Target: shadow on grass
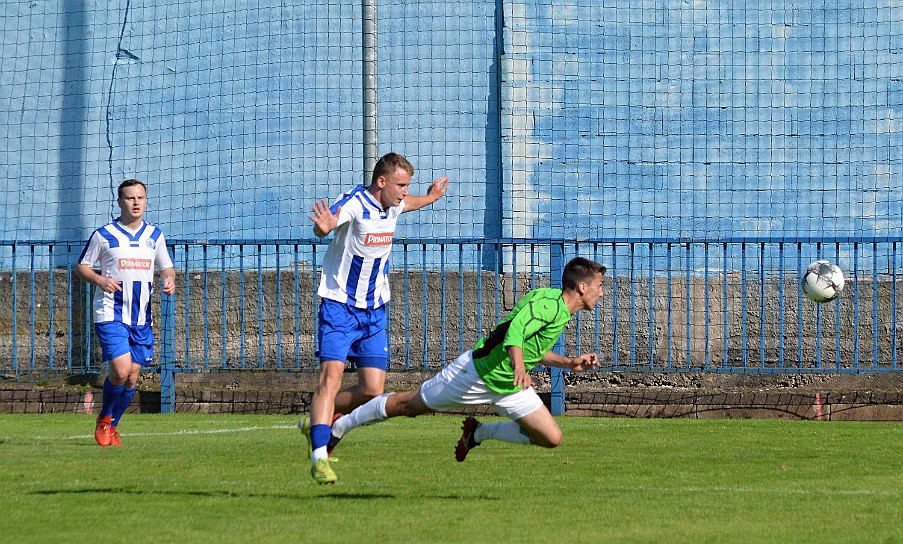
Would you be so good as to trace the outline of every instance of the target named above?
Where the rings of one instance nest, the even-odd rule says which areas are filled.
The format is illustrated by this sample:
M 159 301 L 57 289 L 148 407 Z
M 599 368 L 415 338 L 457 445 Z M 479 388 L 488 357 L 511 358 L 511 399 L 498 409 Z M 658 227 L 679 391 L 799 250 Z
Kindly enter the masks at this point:
M 294 500 L 318 498 L 362 500 L 385 499 L 395 499 L 395 495 L 382 493 L 331 493 L 312 496 L 300 494 L 274 493 L 238 493 L 226 490 L 200 491 L 187 490 L 183 491 L 169 490 L 139 490 L 123 488 L 84 488 L 80 489 L 57 489 L 39 490 L 28 493 L 34 495 L 62 495 L 71 494 L 75 495 L 84 494 L 109 494 L 177 496 L 204 497 L 264 498 L 268 499 L 277 498 Z
M 277 493 L 240 493 L 224 490 L 205 491 L 147 490 L 139 490 L 124 488 L 96 488 L 36 490 L 28 493 L 34 495 L 45 495 L 50 496 L 71 494 L 75 495 L 86 494 L 110 494 L 176 496 L 201 497 L 218 497 L 284 499 L 292 500 L 322 498 L 349 500 L 360 500 L 393 499 L 397 498 L 394 494 L 388 493 L 330 492 L 330 486 L 325 488 L 316 488 L 319 492 L 314 496 L 299 494 Z M 499 501 L 499 497 L 479 496 L 468 496 L 457 494 L 444 494 L 440 495 L 418 494 L 423 499 L 462 501 L 462 500 Z

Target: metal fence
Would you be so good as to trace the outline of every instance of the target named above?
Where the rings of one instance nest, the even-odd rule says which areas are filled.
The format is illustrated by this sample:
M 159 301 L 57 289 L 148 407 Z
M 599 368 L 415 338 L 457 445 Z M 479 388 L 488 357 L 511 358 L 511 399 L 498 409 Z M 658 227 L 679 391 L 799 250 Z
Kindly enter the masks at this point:
M 569 326 L 558 347 L 568 353 L 595 351 L 607 370 L 742 372 L 883 372 L 900 370 L 900 302 L 901 240 L 888 238 L 729 239 L 707 240 L 649 239 L 552 240 L 396 239 L 391 265 L 390 369 L 438 368 L 469 348 L 499 320 L 528 289 L 557 284 L 565 262 L 577 255 L 597 260 L 609 267 L 604 296 L 594 311 L 580 313 Z M 177 271 L 177 294 L 168 297 L 155 293 L 153 308 L 157 338 L 157 358 L 185 371 L 208 369 L 316 369 L 316 292 L 325 240 L 173 240 L 169 245 Z M 0 373 L 18 378 L 25 373 L 55 371 L 71 373 L 96 372 L 103 368 L 91 323 L 91 293 L 73 273 L 72 264 L 82 248 L 83 242 L 0 242 Z M 824 257 L 842 266 L 848 282 L 840 299 L 817 305 L 802 297 L 798 279 L 809 261 Z

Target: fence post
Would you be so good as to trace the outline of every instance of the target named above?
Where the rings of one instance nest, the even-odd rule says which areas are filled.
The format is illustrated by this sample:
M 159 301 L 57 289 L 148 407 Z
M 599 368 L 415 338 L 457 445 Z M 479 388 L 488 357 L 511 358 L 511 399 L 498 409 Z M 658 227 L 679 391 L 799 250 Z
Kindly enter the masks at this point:
M 163 294 L 161 302 L 161 359 L 160 373 L 161 379 L 160 402 L 160 413 L 173 413 L 175 409 L 175 387 L 174 374 L 175 366 L 174 362 L 175 346 L 175 307 L 173 295 Z
M 550 403 L 550 410 L 553 415 L 562 415 L 565 411 L 565 393 L 563 369 L 555 367 L 550 367 L 551 398 Z M 550 284 L 554 285 L 559 282 L 563 272 L 564 266 L 564 244 L 561 242 L 552 242 L 551 246 L 550 267 Z M 562 355 L 565 350 L 564 335 L 562 334 L 559 338 L 554 347 L 554 351 Z
M 378 123 L 377 48 L 377 0 L 362 0 L 361 4 L 362 66 L 363 135 L 364 160 L 363 169 L 363 183 L 368 184 L 378 159 Z

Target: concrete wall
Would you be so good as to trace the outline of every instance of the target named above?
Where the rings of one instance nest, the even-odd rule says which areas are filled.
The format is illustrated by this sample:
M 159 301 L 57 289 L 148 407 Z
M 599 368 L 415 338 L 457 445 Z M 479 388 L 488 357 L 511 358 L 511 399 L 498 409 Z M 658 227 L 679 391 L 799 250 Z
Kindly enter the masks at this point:
M 764 376 L 747 376 L 742 379 L 689 379 L 677 384 L 666 375 L 618 373 L 601 373 L 594 376 L 596 384 L 573 382 L 568 384 L 566 395 L 566 415 L 607 417 L 716 419 L 721 418 L 794 419 L 832 421 L 903 421 L 903 385 L 898 376 L 821 376 L 806 383 L 770 379 Z M 308 412 L 317 377 L 313 372 L 211 372 L 177 374 L 175 411 L 186 413 L 224 414 L 302 414 Z M 74 376 L 69 385 L 60 383 L 0 385 L 0 413 L 95 413 L 99 406 L 99 391 L 104 375 Z M 159 376 L 144 374 L 135 400 L 129 408 L 129 413 L 160 413 Z M 387 390 L 412 389 L 430 376 L 430 372 L 390 372 L 387 377 Z M 549 404 L 548 381 L 537 375 L 537 389 L 545 402 Z M 465 413 L 494 414 L 489 406 L 481 406 Z
M 727 324 L 726 328 L 723 277 L 692 278 L 688 297 L 684 280 L 655 279 L 650 319 L 649 281 L 613 276 L 595 313 L 585 311 L 566 331 L 566 353 L 597 351 L 605 364 L 624 369 L 707 369 L 779 368 L 783 337 L 783 365 L 791 369 L 890 369 L 895 349 L 898 366 L 903 366 L 903 281 L 878 280 L 876 297 L 871 279 L 860 277 L 857 291 L 850 285 L 837 306 L 833 303 L 819 306 L 804 299 L 799 305 L 796 278 L 786 276 L 782 301 L 777 279 L 766 280 L 764 301 L 759 297 L 760 286 L 757 280 L 747 278 L 745 309 L 740 275 L 727 277 Z M 177 274 L 178 291 L 175 297 L 175 358 L 182 366 L 223 368 L 314 368 L 314 280 L 309 271 L 284 271 L 277 278 L 275 271 L 245 272 L 243 288 L 237 271 L 226 271 L 224 309 L 222 273 L 190 272 L 187 285 L 182 271 Z M 530 276 L 499 275 L 488 273 L 446 271 L 443 278 L 437 271 L 417 271 L 392 273 L 393 298 L 390 327 L 392 368 L 428 366 L 435 369 L 470 347 L 531 287 Z M 49 294 L 48 272 L 20 273 L 16 277 L 17 364 L 22 371 L 30 368 L 33 353 L 35 368 L 48 368 L 51 339 L 55 366 L 66 366 L 69 334 L 77 348 L 85 337 L 67 323 L 67 277 L 64 270 L 54 271 L 53 298 Z M 12 370 L 12 274 L 4 272 L 0 282 L 0 370 Z M 162 350 L 160 303 L 152 305 L 157 332 L 157 360 Z M 548 279 L 537 275 L 532 286 L 548 286 Z M 96 345 L 91 356 L 93 366 L 101 364 Z M 83 369 L 83 354 L 77 354 L 73 367 Z M 50 300 L 54 314 L 50 324 Z M 802 315 L 803 329 L 797 328 Z

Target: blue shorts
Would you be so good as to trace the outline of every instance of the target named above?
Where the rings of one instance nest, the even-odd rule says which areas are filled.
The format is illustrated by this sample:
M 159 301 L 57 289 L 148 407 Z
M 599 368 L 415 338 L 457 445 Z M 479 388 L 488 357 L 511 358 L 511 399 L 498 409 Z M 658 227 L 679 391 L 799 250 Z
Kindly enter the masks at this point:
M 318 335 L 319 345 L 318 355 L 320 363 L 334 360 L 353 363 L 359 368 L 364 367 L 377 368 L 385 371 L 387 367 L 388 353 L 388 341 L 386 331 L 386 306 L 374 309 L 362 309 L 325 298 L 320 302 Z
M 124 323 L 115 321 L 109 322 L 95 323 L 95 329 L 101 348 L 103 361 L 109 361 L 130 352 L 132 362 L 144 366 L 152 364 L 154 353 L 154 337 L 152 327 L 148 325 L 128 325 Z

